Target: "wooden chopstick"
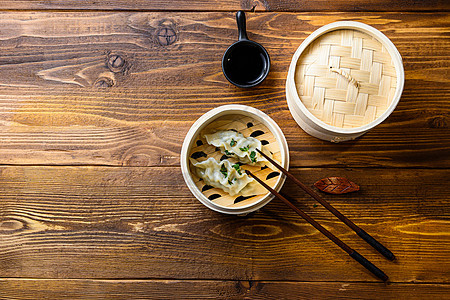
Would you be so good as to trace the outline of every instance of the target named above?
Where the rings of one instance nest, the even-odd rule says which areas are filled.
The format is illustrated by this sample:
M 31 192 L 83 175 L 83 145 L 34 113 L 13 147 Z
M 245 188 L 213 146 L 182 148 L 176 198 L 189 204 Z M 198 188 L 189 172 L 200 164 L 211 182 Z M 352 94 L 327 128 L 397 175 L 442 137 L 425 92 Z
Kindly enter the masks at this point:
M 358 237 L 359 236 L 380 253 L 389 260 L 393 261 L 396 259 L 394 254 L 388 249 L 370 235 L 363 230 L 342 214 L 321 197 L 310 188 L 302 183 L 295 177 L 272 159 L 258 149 L 255 150 L 259 153 L 295 183 L 307 193 L 333 214 L 340 220 L 357 233 Z
M 337 245 L 346 252 L 354 259 L 377 277 L 385 282 L 389 281 L 389 277 L 381 270 L 357 252 L 351 248 L 341 240 L 326 229 L 318 223 L 312 218 L 304 212 L 298 208 L 288 200 L 273 189 L 257 177 L 250 172 L 251 171 L 246 170 L 246 173 L 253 178 L 262 185 L 268 190 L 275 196 L 282 201 L 304 219 Z

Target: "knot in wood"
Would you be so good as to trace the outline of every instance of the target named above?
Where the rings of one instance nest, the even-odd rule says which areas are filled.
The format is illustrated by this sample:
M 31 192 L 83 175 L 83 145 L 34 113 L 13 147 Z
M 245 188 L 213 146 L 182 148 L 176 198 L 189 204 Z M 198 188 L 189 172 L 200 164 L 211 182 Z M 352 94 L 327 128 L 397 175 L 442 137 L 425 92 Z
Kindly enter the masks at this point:
M 118 73 L 116 72 L 121 72 L 125 70 L 127 63 L 125 59 L 120 55 L 114 54 L 110 55 L 109 56 L 107 62 L 108 68 L 113 72 Z
M 264 284 L 258 281 L 248 280 L 245 281 L 241 280 L 243 281 L 238 281 L 235 286 L 238 293 L 244 295 L 248 293 L 253 290 L 253 291 L 257 292 L 261 291 L 263 285 Z
M 267 239 L 282 234 L 282 230 L 279 226 L 268 224 L 256 224 L 252 225 L 247 225 L 240 228 L 237 232 L 246 236 L 250 236 L 253 238 Z
M 434 117 L 428 120 L 428 126 L 431 128 L 448 128 L 448 126 L 446 118 L 443 116 L 436 116 L 438 117 Z
M 163 46 L 167 46 L 173 44 L 177 39 L 177 35 L 174 29 L 171 27 L 170 27 L 165 26 L 158 29 L 156 36 L 158 43 Z
M 1 220 L 0 223 L 0 233 L 3 232 L 9 232 L 16 231 L 22 229 L 26 227 L 25 224 L 18 220 L 11 219 L 7 219 L 5 220 Z
M 105 88 L 112 87 L 114 85 L 114 81 L 110 78 L 104 77 L 100 77 L 95 81 L 94 86 L 100 88 Z

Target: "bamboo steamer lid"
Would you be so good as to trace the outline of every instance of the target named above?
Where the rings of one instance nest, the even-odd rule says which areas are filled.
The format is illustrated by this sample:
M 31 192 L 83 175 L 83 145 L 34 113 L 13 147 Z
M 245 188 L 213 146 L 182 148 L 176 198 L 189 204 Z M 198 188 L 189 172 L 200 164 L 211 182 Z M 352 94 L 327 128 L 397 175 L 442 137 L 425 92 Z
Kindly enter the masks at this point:
M 328 141 L 337 142 L 353 139 L 363 134 L 386 119 L 396 106 L 400 98 L 404 83 L 404 73 L 401 57 L 397 50 L 390 40 L 379 31 L 368 25 L 356 22 L 336 22 L 320 28 L 308 37 L 299 47 L 292 60 L 287 79 L 286 90 L 288 104 L 292 115 L 297 122 L 305 131 L 314 136 Z

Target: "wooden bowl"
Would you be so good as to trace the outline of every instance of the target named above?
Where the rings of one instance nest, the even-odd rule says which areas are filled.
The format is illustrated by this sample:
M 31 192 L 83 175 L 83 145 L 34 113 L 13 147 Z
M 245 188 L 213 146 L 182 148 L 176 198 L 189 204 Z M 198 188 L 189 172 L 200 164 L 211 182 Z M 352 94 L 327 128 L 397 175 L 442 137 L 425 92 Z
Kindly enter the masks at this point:
M 202 203 L 209 208 L 222 213 L 244 215 L 260 208 L 269 202 L 274 198 L 269 192 L 259 195 L 247 197 L 239 196 L 232 196 L 220 189 L 206 185 L 193 171 L 194 166 L 190 163 L 190 157 L 200 161 L 212 157 L 219 161 L 224 158 L 219 149 L 207 144 L 203 134 L 218 130 L 236 130 L 246 137 L 252 136 L 260 140 L 265 148 L 273 154 L 273 158 L 282 166 L 288 170 L 289 164 L 289 155 L 288 146 L 283 133 L 276 123 L 268 116 L 262 112 L 252 107 L 241 105 L 224 105 L 207 112 L 194 123 L 187 134 L 182 147 L 181 156 L 181 166 L 184 179 L 187 185 L 195 197 Z M 285 180 L 285 176 L 272 166 L 263 167 L 243 165 L 242 170 L 249 170 L 277 191 L 280 190 Z
M 382 122 L 390 115 L 399 102 L 404 87 L 404 71 L 401 57 L 397 49 L 387 37 L 375 28 L 359 22 L 336 22 L 321 27 L 304 40 L 295 53 L 290 64 L 286 86 L 286 97 L 291 114 L 302 129 L 311 135 L 321 139 L 333 142 L 339 142 L 355 139 Z

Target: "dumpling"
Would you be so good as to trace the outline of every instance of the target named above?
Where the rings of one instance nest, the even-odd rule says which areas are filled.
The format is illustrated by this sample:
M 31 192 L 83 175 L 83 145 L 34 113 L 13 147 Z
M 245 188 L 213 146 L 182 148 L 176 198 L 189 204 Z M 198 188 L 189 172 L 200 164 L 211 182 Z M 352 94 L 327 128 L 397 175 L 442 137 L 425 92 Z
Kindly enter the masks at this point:
M 241 162 L 245 164 L 254 165 L 266 165 L 267 160 L 258 153 L 256 149 L 260 150 L 270 157 L 272 157 L 269 151 L 264 151 L 262 144 L 258 139 L 251 137 L 244 137 L 241 133 L 229 130 L 227 131 L 220 131 L 210 134 L 205 134 L 204 136 L 208 144 L 215 146 L 220 148 L 221 152 L 227 156 L 237 158 Z
M 214 187 L 219 188 L 233 196 L 237 195 L 248 196 L 262 194 L 268 192 L 252 178 L 251 178 L 242 170 L 240 168 L 239 164 L 233 164 L 229 161 L 227 159 L 223 160 L 219 163 L 212 157 L 211 157 L 201 162 L 191 159 L 191 163 L 195 166 L 195 171 L 198 176 L 203 179 L 205 183 Z

